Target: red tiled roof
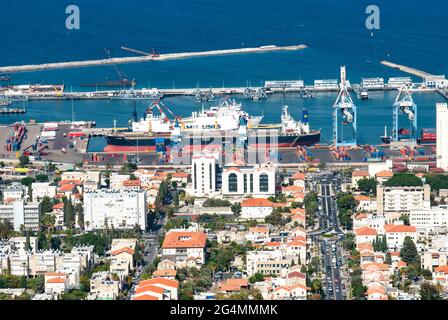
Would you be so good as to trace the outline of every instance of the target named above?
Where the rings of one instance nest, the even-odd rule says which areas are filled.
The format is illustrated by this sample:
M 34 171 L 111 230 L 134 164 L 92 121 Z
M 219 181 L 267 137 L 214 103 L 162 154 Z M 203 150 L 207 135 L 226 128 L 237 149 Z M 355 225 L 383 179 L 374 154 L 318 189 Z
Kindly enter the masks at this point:
M 269 233 L 269 228 L 264 226 L 257 226 L 259 227 L 255 226 L 257 227 L 249 227 L 249 232 L 254 233 Z
M 295 180 L 305 180 L 306 176 L 306 174 L 302 172 L 298 172 L 296 173 L 291 177 Z
M 153 278 L 149 279 L 140 281 L 139 286 L 143 286 L 151 284 L 153 285 L 160 284 L 158 285 L 163 285 L 169 287 L 177 288 L 179 284 L 180 283 L 176 280 L 174 280 L 163 278 Z
M 133 298 L 132 300 L 138 301 L 141 300 L 148 300 L 152 301 L 159 300 L 158 298 L 147 294 L 144 294 Z
M 367 171 L 361 170 L 357 170 L 352 172 L 352 177 L 364 177 L 369 176 L 369 173 Z
M 177 271 L 172 269 L 161 269 L 154 271 L 153 276 L 160 277 L 175 277 L 177 273 Z
M 246 199 L 242 201 L 241 206 L 244 207 L 272 207 L 275 205 L 270 200 L 262 198 L 252 198 L 250 199 Z
M 48 283 L 65 283 L 65 279 L 63 278 L 56 277 L 54 278 L 49 279 L 45 282 Z
M 206 243 L 206 234 L 201 232 L 170 232 L 166 235 L 163 243 L 162 248 L 204 248 Z
M 53 210 L 57 210 L 65 208 L 64 207 L 64 203 L 62 202 L 60 202 L 58 203 L 54 205 L 53 205 L 52 209 L 53 207 Z
M 133 255 L 135 253 L 134 249 L 133 249 L 129 247 L 124 247 L 119 249 L 118 249 L 110 252 L 111 255 L 118 255 L 124 252 L 129 253 L 127 254 Z
M 356 228 L 355 232 L 357 236 L 373 236 L 377 235 L 377 233 L 376 229 L 368 227 L 366 227 Z
M 447 274 L 448 272 L 448 265 L 445 265 L 437 267 L 434 269 L 435 274 L 436 273 L 443 273 Z
M 388 233 L 406 232 L 407 233 L 415 233 L 416 231 L 416 227 L 414 226 L 400 225 L 388 224 L 384 226 L 385 231 Z
M 189 173 L 185 172 L 176 172 L 172 174 L 172 177 L 177 178 L 187 178 L 191 175 Z

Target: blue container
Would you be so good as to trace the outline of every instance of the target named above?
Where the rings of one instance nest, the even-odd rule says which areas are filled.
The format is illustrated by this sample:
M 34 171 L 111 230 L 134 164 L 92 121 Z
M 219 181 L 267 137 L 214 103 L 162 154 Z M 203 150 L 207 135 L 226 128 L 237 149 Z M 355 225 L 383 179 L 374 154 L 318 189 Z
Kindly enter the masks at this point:
M 419 149 L 419 155 L 424 155 L 425 153 L 424 149 Z
M 377 158 L 378 157 L 378 153 L 376 152 L 372 152 L 371 155 L 372 158 Z

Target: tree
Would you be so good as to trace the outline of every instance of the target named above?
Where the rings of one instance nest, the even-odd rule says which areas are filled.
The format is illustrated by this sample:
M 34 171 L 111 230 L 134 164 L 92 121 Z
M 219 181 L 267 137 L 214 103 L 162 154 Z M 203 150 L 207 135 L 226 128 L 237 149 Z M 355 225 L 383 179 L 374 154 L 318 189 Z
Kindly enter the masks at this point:
M 414 175 L 416 174 L 402 173 L 395 173 L 393 176 L 383 183 L 384 186 L 392 187 L 393 186 L 422 186 L 423 184 L 422 180 L 419 178 Z
M 385 261 L 385 263 L 389 265 L 392 265 L 392 260 L 391 255 L 388 251 L 386 254 Z
M 27 186 L 27 187 L 31 187 L 32 183 L 36 182 L 36 180 L 34 178 L 30 177 L 26 177 L 21 179 L 21 184 Z
M 440 289 L 436 286 L 430 283 L 425 281 L 420 287 L 420 291 L 419 291 L 421 298 L 421 300 L 442 300 L 442 297 L 440 293 Z
M 408 236 L 406 236 L 403 242 L 403 245 L 400 254 L 401 259 L 408 264 L 412 264 L 418 262 L 420 258 L 419 257 L 416 246 L 412 239 Z
M 44 196 L 41 201 L 41 211 L 43 215 L 47 213 L 48 213 L 52 212 L 53 208 L 53 202 L 51 198 L 47 196 Z
M 404 225 L 410 226 L 408 225 L 410 225 L 409 216 L 407 215 L 402 214 L 399 219 L 401 221 L 403 221 Z
M 4 221 L 0 221 L 0 239 L 9 239 L 14 233 L 14 228 L 12 224 L 9 220 L 2 220 Z
M 175 206 L 179 206 L 179 194 L 180 193 L 176 192 L 174 193 L 173 202 Z
M 81 275 L 79 281 L 80 286 L 80 290 L 87 293 L 90 291 L 90 280 L 88 276 L 86 275 Z
M 19 165 L 22 169 L 23 168 L 30 164 L 30 160 L 28 156 L 22 155 L 19 158 Z
M 427 183 L 431 186 L 431 190 L 435 191 L 439 191 L 441 189 L 448 189 L 448 175 L 434 174 L 429 174 L 424 177 Z
M 84 229 L 84 211 L 83 206 L 81 203 L 77 203 L 75 207 L 75 210 L 77 218 L 77 223 L 80 229 Z
M 63 198 L 64 206 L 64 222 L 67 228 L 73 228 L 75 221 L 75 209 L 72 203 L 71 199 Z
M 357 182 L 358 188 L 359 190 L 365 193 L 370 194 L 376 195 L 377 180 L 374 178 L 364 178 Z
M 36 181 L 39 182 L 47 182 L 48 180 L 48 175 L 42 174 L 37 174 L 35 177 Z
M 241 212 L 241 203 L 234 203 L 233 205 L 232 203 L 231 209 L 234 215 L 239 215 Z
M 271 214 L 266 217 L 265 218 L 265 222 L 269 224 L 271 224 L 275 226 L 283 225 L 285 224 L 284 221 L 282 214 L 279 212 L 274 210 Z
M 264 275 L 260 273 L 255 273 L 254 275 L 249 278 L 249 282 L 252 284 L 256 283 L 257 282 L 264 281 Z

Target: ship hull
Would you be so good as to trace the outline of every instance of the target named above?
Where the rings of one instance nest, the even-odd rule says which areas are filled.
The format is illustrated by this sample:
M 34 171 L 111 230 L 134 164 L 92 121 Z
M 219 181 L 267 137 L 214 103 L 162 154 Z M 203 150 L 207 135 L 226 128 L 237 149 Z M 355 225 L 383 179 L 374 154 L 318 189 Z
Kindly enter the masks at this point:
M 123 153 L 132 152 L 156 152 L 162 150 L 169 151 L 173 145 L 172 141 L 169 136 L 147 137 L 140 137 L 106 136 L 107 145 L 104 149 L 104 152 L 112 153 L 117 152 Z M 250 149 L 258 149 L 263 148 L 267 149 L 275 147 L 282 148 L 288 148 L 300 146 L 310 146 L 320 142 L 320 131 L 313 131 L 308 134 L 294 135 L 280 135 L 273 138 L 266 136 L 257 136 L 252 138 L 249 136 L 246 146 Z M 193 138 L 184 138 L 176 147 L 185 152 L 199 151 L 205 148 L 223 148 L 227 149 L 237 146 L 237 140 L 238 136 L 228 136 L 216 139 L 216 136 L 212 138 L 203 138 L 199 141 Z

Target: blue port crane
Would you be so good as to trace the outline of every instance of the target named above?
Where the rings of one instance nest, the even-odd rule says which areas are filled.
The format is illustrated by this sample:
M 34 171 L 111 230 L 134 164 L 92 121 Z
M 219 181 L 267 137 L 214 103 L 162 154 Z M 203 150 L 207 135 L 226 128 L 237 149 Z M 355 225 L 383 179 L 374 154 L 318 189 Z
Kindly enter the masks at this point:
M 400 89 L 393 105 L 393 124 L 392 141 L 401 141 L 406 138 L 411 141 L 417 142 L 417 106 L 414 102 L 411 94 L 409 85 L 404 83 Z M 399 128 L 400 119 L 404 117 L 407 118 L 408 125 L 408 129 L 404 128 Z
M 335 146 L 355 146 L 357 143 L 356 137 L 357 131 L 357 113 L 356 108 L 347 89 L 346 76 L 346 67 L 341 65 L 341 77 L 340 90 L 337 98 L 333 106 L 333 142 Z

